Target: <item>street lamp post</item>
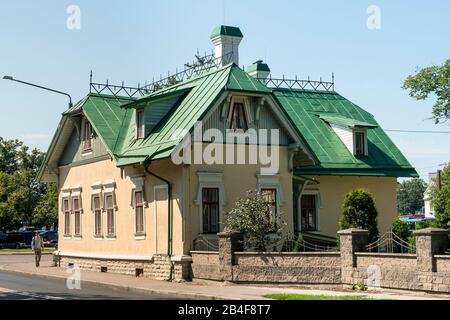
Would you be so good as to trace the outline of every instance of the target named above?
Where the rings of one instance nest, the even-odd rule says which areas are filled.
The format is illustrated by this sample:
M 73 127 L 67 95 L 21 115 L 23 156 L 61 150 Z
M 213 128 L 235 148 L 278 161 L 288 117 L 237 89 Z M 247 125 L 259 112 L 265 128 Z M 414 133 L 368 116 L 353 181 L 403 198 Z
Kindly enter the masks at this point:
M 20 83 L 38 88 L 49 91 L 67 96 L 69 99 L 69 107 L 70 109 L 73 105 L 71 96 L 67 93 L 56 90 L 38 85 L 31 83 L 15 79 L 11 76 L 4 76 L 3 79 L 6 80 L 14 81 Z

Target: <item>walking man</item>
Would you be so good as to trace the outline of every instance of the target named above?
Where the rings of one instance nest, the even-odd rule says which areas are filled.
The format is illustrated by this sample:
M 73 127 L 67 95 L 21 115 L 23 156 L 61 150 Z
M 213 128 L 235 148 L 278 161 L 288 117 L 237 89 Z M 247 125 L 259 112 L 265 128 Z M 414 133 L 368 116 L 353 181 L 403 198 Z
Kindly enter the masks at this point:
M 32 240 L 31 245 L 33 252 L 34 250 L 35 255 L 35 259 L 36 267 L 39 267 L 42 251 L 43 242 L 39 232 L 37 230 Z

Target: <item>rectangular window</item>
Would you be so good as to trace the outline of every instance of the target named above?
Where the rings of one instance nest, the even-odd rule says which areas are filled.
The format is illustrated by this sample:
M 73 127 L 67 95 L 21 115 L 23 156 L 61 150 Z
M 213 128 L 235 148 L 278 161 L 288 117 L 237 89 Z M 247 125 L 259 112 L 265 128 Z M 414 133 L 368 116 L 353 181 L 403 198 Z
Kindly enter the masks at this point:
M 73 204 L 74 222 L 75 236 L 81 236 L 81 215 L 80 200 L 78 197 L 74 197 L 73 200 Z
M 102 211 L 101 206 L 100 195 L 94 195 L 92 201 L 93 201 L 94 221 L 94 232 L 96 237 L 101 237 L 102 235 Z
M 219 233 L 219 188 L 202 188 L 202 209 L 203 233 Z
M 364 155 L 366 154 L 365 149 L 366 151 L 366 145 L 365 147 L 366 142 L 365 133 L 363 132 L 355 132 L 355 155 L 360 156 L 360 155 Z
M 83 138 L 84 142 L 83 147 L 83 152 L 87 152 L 92 151 L 92 127 L 90 123 L 86 120 L 85 119 L 84 126 L 84 133 Z
M 140 139 L 144 138 L 144 111 L 142 110 L 136 112 L 136 139 Z
M 70 216 L 69 199 L 65 198 L 64 198 L 62 202 L 64 218 L 64 235 L 66 236 L 70 236 Z
M 303 195 L 301 198 L 301 225 L 302 231 L 317 231 L 317 216 L 316 195 Z
M 247 131 L 248 129 L 247 121 L 245 111 L 244 103 L 234 103 L 232 109 L 232 115 L 230 125 L 230 129 L 237 130 Z
M 272 217 L 276 217 L 277 215 L 277 204 L 276 193 L 276 189 L 271 189 L 265 188 L 267 189 L 261 189 L 261 194 L 264 201 L 264 202 L 270 206 L 271 214 L 272 212 Z
M 105 204 L 107 219 L 107 236 L 115 236 L 115 211 L 113 199 L 113 197 L 111 194 L 105 196 Z
M 141 191 L 137 191 L 134 193 L 135 199 L 135 226 L 136 234 L 144 234 L 144 209 L 143 196 L 143 192 Z

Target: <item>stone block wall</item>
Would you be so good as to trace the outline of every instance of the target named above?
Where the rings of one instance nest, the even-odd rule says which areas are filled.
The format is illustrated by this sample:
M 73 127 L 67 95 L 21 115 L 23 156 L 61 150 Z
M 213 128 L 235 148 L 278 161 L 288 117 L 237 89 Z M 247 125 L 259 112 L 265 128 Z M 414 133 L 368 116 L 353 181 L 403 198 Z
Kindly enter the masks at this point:
M 192 274 L 192 278 L 214 280 L 223 280 L 219 268 L 219 252 L 203 251 L 191 251 L 192 261 L 192 268 L 191 266 Z
M 233 275 L 232 281 L 237 282 L 258 282 L 320 284 L 332 284 L 339 283 L 341 278 L 340 257 L 339 252 L 331 253 L 309 253 L 305 252 L 297 253 L 261 253 L 241 252 L 235 254 L 234 258 Z
M 443 255 L 448 247 L 448 232 L 445 230 L 428 228 L 415 232 L 416 238 L 416 254 L 397 254 L 365 252 L 368 243 L 368 230 L 352 229 L 339 231 L 340 241 L 340 252 L 320 252 L 278 253 L 242 252 L 242 236 L 234 233 L 219 233 L 219 252 L 192 252 L 192 277 L 196 278 L 237 282 L 270 283 L 333 284 L 353 285 L 359 283 L 363 283 L 371 287 L 450 293 L 450 255 Z

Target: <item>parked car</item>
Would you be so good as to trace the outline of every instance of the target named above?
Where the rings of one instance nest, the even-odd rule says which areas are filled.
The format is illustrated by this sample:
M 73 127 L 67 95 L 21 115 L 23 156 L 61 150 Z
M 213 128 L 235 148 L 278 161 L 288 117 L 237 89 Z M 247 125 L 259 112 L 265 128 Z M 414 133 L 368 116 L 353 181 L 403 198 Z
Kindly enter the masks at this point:
M 58 242 L 58 235 L 57 231 L 43 231 L 41 232 L 40 233 L 41 237 L 43 240 L 43 246 L 46 247 L 53 247 L 57 248 Z
M 31 248 L 31 243 L 34 233 L 30 231 L 26 232 L 13 232 L 7 233 L 2 242 L 1 243 L 1 247 L 3 248 L 14 249 L 27 248 Z

